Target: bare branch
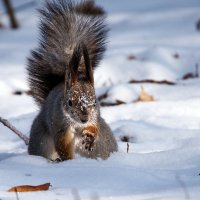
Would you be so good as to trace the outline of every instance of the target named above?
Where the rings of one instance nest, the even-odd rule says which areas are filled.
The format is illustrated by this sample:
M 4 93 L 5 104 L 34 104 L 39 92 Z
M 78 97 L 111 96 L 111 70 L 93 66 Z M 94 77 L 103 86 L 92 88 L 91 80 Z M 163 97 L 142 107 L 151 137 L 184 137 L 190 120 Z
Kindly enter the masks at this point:
M 29 138 L 21 132 L 20 131 L 15 128 L 17 127 L 15 127 L 7 120 L 1 117 L 0 116 L 0 121 L 3 125 L 7 127 L 11 130 L 19 137 L 23 140 L 26 145 L 30 144 L 29 143 Z
M 10 0 L 5 0 L 3 1 L 8 14 L 10 19 L 11 26 L 13 29 L 17 29 L 19 26 L 17 20 L 15 16 L 14 9 L 13 8 Z

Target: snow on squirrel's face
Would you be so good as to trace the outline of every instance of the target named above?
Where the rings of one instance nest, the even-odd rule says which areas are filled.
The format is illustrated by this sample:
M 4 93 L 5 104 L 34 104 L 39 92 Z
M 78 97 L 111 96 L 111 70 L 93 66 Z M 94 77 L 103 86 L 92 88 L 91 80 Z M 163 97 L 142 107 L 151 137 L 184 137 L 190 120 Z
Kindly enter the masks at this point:
M 83 124 L 95 122 L 96 120 L 98 111 L 96 99 L 94 88 L 92 84 L 85 81 L 83 82 L 77 82 L 71 85 L 70 89 L 67 92 L 67 94 L 65 98 L 65 104 L 64 102 L 66 112 L 71 118 L 79 123 Z

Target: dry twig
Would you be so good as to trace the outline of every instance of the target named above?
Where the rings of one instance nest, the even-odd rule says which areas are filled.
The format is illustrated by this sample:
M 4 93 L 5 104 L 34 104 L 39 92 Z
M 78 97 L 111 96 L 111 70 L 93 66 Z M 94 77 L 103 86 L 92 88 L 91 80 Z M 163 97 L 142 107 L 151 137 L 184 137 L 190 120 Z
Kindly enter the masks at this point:
M 183 190 L 185 196 L 185 200 L 190 200 L 190 196 L 186 186 L 184 182 L 180 177 L 181 176 L 177 175 L 175 177 L 177 181 L 180 185 Z
M 11 130 L 19 137 L 23 140 L 26 145 L 30 144 L 29 143 L 29 138 L 17 129 L 15 128 L 17 127 L 15 127 L 7 120 L 1 117 L 0 116 L 0 121 L 3 125 L 7 127 Z
M 129 143 L 127 141 L 127 153 L 129 153 Z

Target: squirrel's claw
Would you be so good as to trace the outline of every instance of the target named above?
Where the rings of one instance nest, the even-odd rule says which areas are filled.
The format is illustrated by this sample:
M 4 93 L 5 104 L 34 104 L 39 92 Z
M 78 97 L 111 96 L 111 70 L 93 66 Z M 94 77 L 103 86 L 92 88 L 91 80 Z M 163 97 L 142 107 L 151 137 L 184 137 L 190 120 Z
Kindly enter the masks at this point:
M 94 146 L 95 139 L 94 136 L 93 136 L 90 134 L 84 134 L 82 137 L 82 144 L 83 146 L 84 144 L 85 150 L 92 151 L 94 150 L 93 146 Z
M 58 158 L 54 159 L 49 159 L 49 162 L 53 163 L 57 163 L 62 162 L 62 159 L 61 158 Z

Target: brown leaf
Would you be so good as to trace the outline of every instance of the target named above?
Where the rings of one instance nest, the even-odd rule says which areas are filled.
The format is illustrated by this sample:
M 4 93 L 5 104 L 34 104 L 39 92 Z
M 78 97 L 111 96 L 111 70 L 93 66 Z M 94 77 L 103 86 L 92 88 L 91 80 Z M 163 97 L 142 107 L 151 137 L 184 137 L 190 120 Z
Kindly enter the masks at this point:
M 108 96 L 108 91 L 98 97 L 98 100 L 99 102 L 102 101 L 102 100 L 107 98 Z
M 142 85 L 140 94 L 137 100 L 138 101 L 148 102 L 155 101 L 154 97 L 150 95 L 144 90 L 143 86 Z
M 174 58 L 179 59 L 180 57 L 181 56 L 177 53 L 176 52 L 173 56 Z
M 166 80 L 159 81 L 155 80 L 148 79 L 140 80 L 133 80 L 135 79 L 131 80 L 130 79 L 129 83 L 149 83 L 162 84 L 173 85 L 177 85 L 175 84 L 177 83 L 173 82 Z
M 125 104 L 127 103 L 121 100 L 116 99 L 116 104 L 118 105 Z
M 127 58 L 129 60 L 136 60 L 137 58 L 135 55 L 131 54 L 129 54 Z
M 181 78 L 184 80 L 195 78 L 196 78 L 195 74 L 191 73 L 187 73 Z
M 35 186 L 27 185 L 16 186 L 9 189 L 8 192 L 27 192 L 40 191 L 44 191 L 49 189 L 49 185 L 50 187 L 51 185 L 50 183 L 46 183 L 44 184 Z
M 126 104 L 126 103 L 120 100 L 116 100 L 115 102 L 101 102 L 100 104 L 102 107 L 107 106 L 118 106 L 116 105 Z

